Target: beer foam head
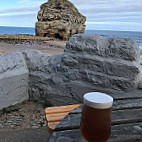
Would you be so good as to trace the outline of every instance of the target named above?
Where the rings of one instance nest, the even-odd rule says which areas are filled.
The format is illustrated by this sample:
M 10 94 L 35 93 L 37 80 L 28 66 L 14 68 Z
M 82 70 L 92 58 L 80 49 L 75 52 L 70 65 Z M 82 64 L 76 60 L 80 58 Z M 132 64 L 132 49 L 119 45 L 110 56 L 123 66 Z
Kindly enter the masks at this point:
M 89 92 L 91 93 L 86 93 L 83 98 L 84 100 L 84 104 L 90 107 L 101 109 L 103 109 L 112 107 L 113 102 L 113 98 L 110 96 L 104 93 L 98 92 Z

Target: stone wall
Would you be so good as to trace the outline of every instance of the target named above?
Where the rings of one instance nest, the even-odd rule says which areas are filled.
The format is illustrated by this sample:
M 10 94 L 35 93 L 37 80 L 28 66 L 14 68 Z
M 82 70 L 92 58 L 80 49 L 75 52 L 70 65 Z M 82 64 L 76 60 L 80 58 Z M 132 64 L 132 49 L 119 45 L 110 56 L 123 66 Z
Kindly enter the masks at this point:
M 50 56 L 35 50 L 25 50 L 9 54 L 5 54 L 0 56 L 0 109 L 23 101 L 29 99 L 36 101 L 45 102 L 49 105 L 64 105 L 78 103 L 82 103 L 82 96 L 87 92 L 97 91 L 116 94 L 122 92 L 137 89 L 140 81 L 141 84 L 142 80 L 142 74 L 140 62 L 140 53 L 138 45 L 134 41 L 130 39 L 120 38 L 106 38 L 99 36 L 73 35 L 67 43 L 63 54 Z
M 141 79 L 140 53 L 138 46 L 134 41 L 130 39 L 114 38 L 106 38 L 99 36 L 95 36 L 75 35 L 70 38 L 65 47 L 64 54 L 60 55 L 55 55 L 50 57 L 46 54 L 43 54 L 36 51 L 25 51 L 23 52 L 26 58 L 26 61 L 30 71 L 30 78 L 29 89 L 30 99 L 38 101 L 46 101 L 50 105 L 61 105 L 77 103 L 81 103 L 84 93 L 94 91 L 99 91 L 109 93 L 117 93 L 132 90 L 138 88 L 138 84 Z
M 23 102 L 24 101 L 29 99 L 28 90 L 29 70 L 28 72 L 27 66 L 25 62 L 25 60 L 22 54 L 22 53 L 18 52 L 20 53 L 12 52 L 14 53 L 8 54 L 0 55 L 0 109 L 2 109 L 9 106 L 19 103 Z

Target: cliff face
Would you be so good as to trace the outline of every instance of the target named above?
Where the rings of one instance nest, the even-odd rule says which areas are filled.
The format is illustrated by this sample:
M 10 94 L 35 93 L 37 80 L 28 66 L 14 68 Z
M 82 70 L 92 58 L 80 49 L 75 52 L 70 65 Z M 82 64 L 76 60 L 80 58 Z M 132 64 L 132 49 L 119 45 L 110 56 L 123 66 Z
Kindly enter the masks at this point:
M 83 33 L 85 29 L 85 25 L 86 17 L 79 13 L 77 9 L 73 4 L 66 0 L 49 0 L 49 1 L 41 5 L 40 10 L 37 17 L 38 18 L 38 22 L 36 24 L 36 35 L 39 36 L 46 37 L 46 36 L 58 38 L 65 40 L 69 38 L 72 35 L 78 33 Z

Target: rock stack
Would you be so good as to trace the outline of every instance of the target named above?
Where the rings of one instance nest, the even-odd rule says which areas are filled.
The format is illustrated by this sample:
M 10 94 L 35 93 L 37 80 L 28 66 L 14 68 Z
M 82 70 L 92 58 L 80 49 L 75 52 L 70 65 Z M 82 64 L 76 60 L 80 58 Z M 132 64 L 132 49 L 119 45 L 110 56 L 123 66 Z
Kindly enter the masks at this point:
M 37 20 L 38 18 L 38 22 L 36 22 L 36 35 L 38 36 L 47 37 L 45 36 L 58 38 L 63 40 L 67 40 L 71 35 L 79 33 L 83 33 L 85 29 L 85 25 L 86 17 L 79 13 L 79 12 L 75 6 L 70 2 L 66 0 L 47 0 L 49 1 L 41 5 L 40 10 L 38 13 Z

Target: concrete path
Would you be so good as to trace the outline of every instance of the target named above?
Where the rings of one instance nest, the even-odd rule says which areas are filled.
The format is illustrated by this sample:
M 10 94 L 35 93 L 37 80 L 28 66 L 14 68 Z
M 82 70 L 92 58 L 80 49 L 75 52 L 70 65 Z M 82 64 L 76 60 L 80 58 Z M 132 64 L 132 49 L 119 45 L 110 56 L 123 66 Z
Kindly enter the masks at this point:
M 49 136 L 50 138 L 50 133 L 49 133 L 47 128 L 44 128 L 40 129 L 32 129 L 16 130 L 10 131 L 0 132 L 0 142 L 48 142 Z

